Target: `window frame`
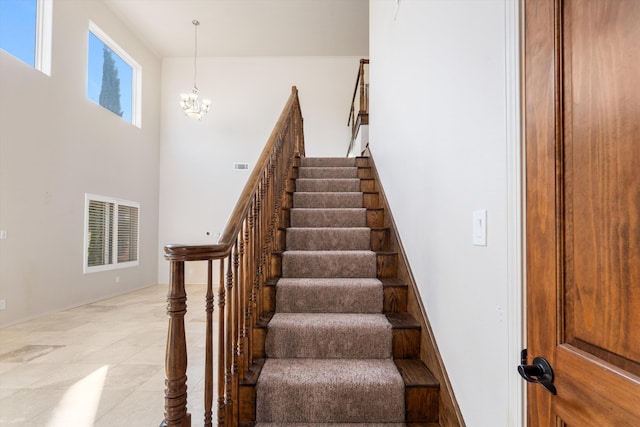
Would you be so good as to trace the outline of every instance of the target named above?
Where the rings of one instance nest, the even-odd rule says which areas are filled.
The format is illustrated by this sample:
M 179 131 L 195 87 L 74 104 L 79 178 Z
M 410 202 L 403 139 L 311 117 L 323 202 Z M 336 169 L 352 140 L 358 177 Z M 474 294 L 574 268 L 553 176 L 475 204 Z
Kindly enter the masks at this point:
M 35 40 L 34 55 L 34 65 L 25 62 L 20 58 L 16 56 L 11 52 L 5 51 L 12 57 L 39 71 L 48 76 L 51 76 L 52 50 L 53 4 L 53 0 L 36 0 L 35 33 L 33 35 Z
M 83 250 L 83 274 L 133 267 L 139 266 L 140 257 L 140 224 L 141 212 L 140 203 L 111 197 L 98 195 L 89 193 L 85 193 L 84 220 L 84 231 L 83 235 L 84 239 Z M 111 226 L 112 230 L 111 237 L 111 263 L 93 266 L 89 266 L 89 225 L 90 215 L 89 208 L 92 201 L 114 204 L 113 215 Z M 119 206 L 137 208 L 136 260 L 119 262 L 118 259 L 119 250 L 118 241 L 118 226 Z
M 89 78 L 89 72 L 88 68 L 89 58 L 89 45 L 88 47 L 89 32 L 91 33 L 103 43 L 122 60 L 132 68 L 131 109 L 131 119 L 130 123 L 139 128 L 142 128 L 142 116 L 141 112 L 142 96 L 142 68 L 138 62 L 100 28 L 93 21 L 89 20 L 87 39 L 87 81 L 85 86 L 87 89 L 86 97 L 92 102 L 96 103 L 89 98 L 88 90 Z M 127 123 L 129 121 L 123 118 Z

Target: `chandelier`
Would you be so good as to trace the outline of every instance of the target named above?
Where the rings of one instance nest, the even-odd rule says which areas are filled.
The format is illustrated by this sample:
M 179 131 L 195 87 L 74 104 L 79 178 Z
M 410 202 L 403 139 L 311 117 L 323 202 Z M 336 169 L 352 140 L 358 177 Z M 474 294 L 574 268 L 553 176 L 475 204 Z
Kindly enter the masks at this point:
M 180 104 L 185 115 L 191 118 L 199 120 L 207 114 L 211 106 L 211 101 L 208 99 L 199 100 L 198 89 L 196 84 L 197 68 L 197 29 L 200 24 L 198 20 L 193 20 L 192 23 L 194 25 L 195 35 L 194 60 L 194 81 L 193 88 L 191 93 L 185 93 L 181 94 L 181 99 Z

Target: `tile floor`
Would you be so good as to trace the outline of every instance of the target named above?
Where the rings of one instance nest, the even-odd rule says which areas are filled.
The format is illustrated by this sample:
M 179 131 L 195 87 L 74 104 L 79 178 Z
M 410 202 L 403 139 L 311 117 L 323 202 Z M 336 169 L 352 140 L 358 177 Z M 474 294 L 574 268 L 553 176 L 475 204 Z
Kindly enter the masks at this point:
M 53 314 L 6 328 L 0 329 L 0 426 L 59 427 L 117 426 L 124 427 L 157 427 L 163 419 L 164 391 L 164 360 L 167 329 L 166 304 L 167 286 L 158 285 L 98 302 Z M 188 404 L 193 426 L 201 426 L 203 409 L 204 344 L 205 326 L 204 299 L 205 285 L 187 286 L 189 310 L 186 317 L 189 365 L 188 376 L 189 400 Z

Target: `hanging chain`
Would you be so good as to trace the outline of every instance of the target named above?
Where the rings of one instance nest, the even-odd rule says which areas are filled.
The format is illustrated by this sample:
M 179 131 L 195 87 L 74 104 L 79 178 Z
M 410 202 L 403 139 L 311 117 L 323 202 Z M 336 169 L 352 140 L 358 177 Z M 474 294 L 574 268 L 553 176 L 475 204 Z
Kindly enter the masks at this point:
M 197 91 L 196 79 L 197 75 L 197 39 L 198 41 L 197 33 L 197 29 L 199 25 L 200 24 L 198 20 L 193 20 L 192 22 L 195 28 L 194 47 L 194 89 Z

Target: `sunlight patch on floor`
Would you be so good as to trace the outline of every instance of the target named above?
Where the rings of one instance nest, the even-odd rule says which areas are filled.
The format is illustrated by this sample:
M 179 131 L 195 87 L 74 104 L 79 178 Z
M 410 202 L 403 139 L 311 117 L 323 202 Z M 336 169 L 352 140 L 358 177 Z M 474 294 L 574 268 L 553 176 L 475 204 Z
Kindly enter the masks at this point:
M 67 427 L 71 426 L 80 427 L 90 427 L 94 425 L 106 377 L 108 372 L 109 366 L 105 365 L 74 384 L 68 389 L 54 410 L 51 421 L 48 422 L 47 427 Z

